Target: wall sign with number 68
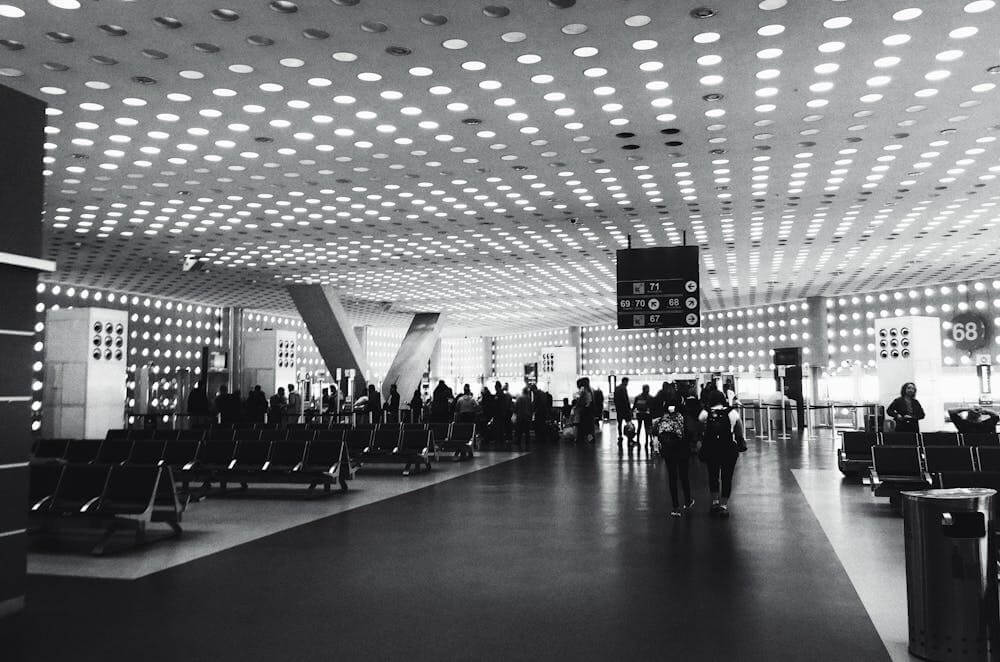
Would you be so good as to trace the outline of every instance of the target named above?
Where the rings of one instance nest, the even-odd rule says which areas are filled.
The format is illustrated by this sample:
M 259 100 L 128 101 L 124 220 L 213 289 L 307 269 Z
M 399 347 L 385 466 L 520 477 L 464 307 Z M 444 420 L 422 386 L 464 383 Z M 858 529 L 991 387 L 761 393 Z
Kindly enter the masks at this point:
M 954 343 L 956 347 L 964 351 L 971 351 L 989 346 L 989 338 L 987 321 L 980 315 L 969 313 L 962 313 L 951 319 L 951 326 L 948 332 L 950 338 Z

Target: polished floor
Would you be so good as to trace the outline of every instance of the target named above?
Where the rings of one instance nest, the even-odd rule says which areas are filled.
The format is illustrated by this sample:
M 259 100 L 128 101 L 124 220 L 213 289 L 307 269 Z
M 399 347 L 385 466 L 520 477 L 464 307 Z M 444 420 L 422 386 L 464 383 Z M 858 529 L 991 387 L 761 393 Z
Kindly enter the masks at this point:
M 834 464 L 831 440 L 778 442 L 754 441 L 739 463 L 730 520 L 710 519 L 700 465 L 693 464 L 697 505 L 691 517 L 671 520 L 663 468 L 640 456 L 619 455 L 613 442 L 580 448 L 569 445 L 541 448 L 519 458 L 289 529 L 131 581 L 32 576 L 26 612 L 0 624 L 6 660 L 467 660 L 472 659 L 539 660 L 889 660 L 889 652 L 792 471 L 830 471 Z

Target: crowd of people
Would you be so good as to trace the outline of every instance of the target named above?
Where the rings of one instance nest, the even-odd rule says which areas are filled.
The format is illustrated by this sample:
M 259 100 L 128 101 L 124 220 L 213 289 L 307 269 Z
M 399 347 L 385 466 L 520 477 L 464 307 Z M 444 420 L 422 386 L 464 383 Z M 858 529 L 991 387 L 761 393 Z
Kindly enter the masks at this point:
M 293 384 L 288 384 L 287 389 L 280 387 L 269 399 L 259 385 L 255 385 L 252 391 L 244 398 L 240 389 L 230 392 L 226 384 L 221 385 L 215 397 L 210 401 L 203 384 L 199 381 L 189 394 L 187 402 L 187 414 L 191 417 L 192 427 L 200 427 L 215 423 L 225 426 L 230 426 L 243 423 L 282 423 L 291 420 L 296 422 L 303 413 L 303 400 Z
M 926 417 L 926 413 L 916 396 L 917 388 L 915 382 L 905 382 L 900 389 L 900 395 L 891 402 L 886 409 L 886 416 L 892 420 L 892 429 L 896 432 L 920 433 L 919 422 Z M 1000 415 L 979 405 L 948 409 L 949 420 L 955 425 L 957 432 L 965 434 L 988 433 L 997 431 L 997 426 L 1000 421 Z

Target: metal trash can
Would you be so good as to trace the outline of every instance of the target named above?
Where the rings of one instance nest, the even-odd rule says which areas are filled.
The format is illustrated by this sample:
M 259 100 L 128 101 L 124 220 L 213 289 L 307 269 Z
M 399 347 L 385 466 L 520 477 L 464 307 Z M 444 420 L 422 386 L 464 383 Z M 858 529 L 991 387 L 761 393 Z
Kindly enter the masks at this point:
M 910 652 L 924 659 L 936 661 L 988 661 L 990 653 L 989 638 L 994 635 L 997 606 L 994 578 L 989 577 L 990 532 L 995 525 L 991 516 L 996 490 L 981 488 L 959 488 L 903 492 L 903 506 Z

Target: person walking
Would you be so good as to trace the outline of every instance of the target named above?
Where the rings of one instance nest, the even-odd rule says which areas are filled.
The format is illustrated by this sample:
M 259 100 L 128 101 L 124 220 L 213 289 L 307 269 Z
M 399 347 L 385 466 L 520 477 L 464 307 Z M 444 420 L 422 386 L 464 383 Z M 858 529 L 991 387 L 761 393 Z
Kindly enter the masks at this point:
M 707 466 L 711 499 L 710 513 L 725 518 L 729 517 L 728 503 L 731 493 L 735 467 L 740 452 L 747 450 L 742 422 L 736 411 L 728 407 L 725 396 L 716 389 L 708 396 L 706 407 L 698 418 L 704 427 L 699 457 Z
M 627 388 L 628 388 L 629 378 L 623 377 L 620 383 L 615 389 L 613 393 L 613 401 L 616 412 L 618 435 L 618 445 L 622 446 L 623 437 L 622 430 L 623 424 L 632 420 L 632 407 Z
M 681 409 L 679 399 L 664 401 L 665 409 L 663 415 L 655 421 L 655 429 L 659 452 L 667 467 L 668 483 L 672 506 L 670 517 L 681 517 L 684 512 L 690 511 L 694 504 L 694 500 L 691 496 L 689 473 L 690 445 L 685 417 Z M 678 483 L 683 494 L 683 506 L 678 500 Z
M 906 432 L 919 433 L 919 421 L 925 418 L 925 412 L 916 397 L 917 390 L 914 382 L 905 382 L 900 389 L 900 396 L 892 401 L 886 411 L 886 415 L 892 418 L 895 422 L 895 432 Z
M 652 432 L 652 414 L 653 398 L 648 385 L 643 385 L 641 393 L 637 395 L 633 403 L 634 411 L 637 420 L 636 433 L 636 444 L 641 445 L 640 436 L 645 425 L 646 432 L 646 447 L 648 453 Z
M 512 407 L 512 403 L 509 394 L 505 391 L 501 382 L 497 381 L 495 384 L 495 389 L 493 407 L 493 424 L 494 439 L 495 443 L 509 443 L 508 430 L 509 432 Z

